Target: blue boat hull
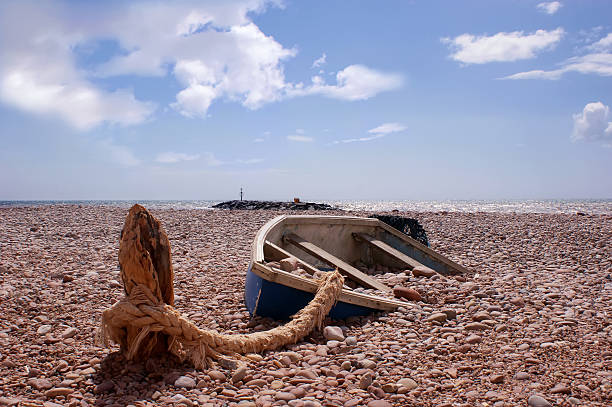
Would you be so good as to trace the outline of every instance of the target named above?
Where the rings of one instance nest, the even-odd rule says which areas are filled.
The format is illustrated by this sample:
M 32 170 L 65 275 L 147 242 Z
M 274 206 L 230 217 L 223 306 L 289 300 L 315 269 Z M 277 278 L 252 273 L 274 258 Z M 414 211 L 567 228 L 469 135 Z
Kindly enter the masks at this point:
M 250 314 L 282 320 L 286 320 L 303 308 L 314 298 L 314 294 L 273 282 L 267 281 L 253 272 L 251 263 L 246 275 L 245 304 Z M 341 302 L 337 302 L 328 315 L 333 319 L 339 320 L 352 316 L 363 316 L 371 314 L 376 309 Z

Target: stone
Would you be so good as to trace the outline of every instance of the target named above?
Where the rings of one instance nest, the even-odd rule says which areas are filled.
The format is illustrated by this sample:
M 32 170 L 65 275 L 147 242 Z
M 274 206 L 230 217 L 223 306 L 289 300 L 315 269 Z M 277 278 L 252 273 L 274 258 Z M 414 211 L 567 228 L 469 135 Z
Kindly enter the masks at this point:
M 226 378 L 225 374 L 217 370 L 212 370 L 208 372 L 209 377 L 214 380 L 218 380 L 222 382 L 226 382 Z
M 175 404 L 189 407 L 193 407 L 195 404 L 189 399 L 185 396 L 181 394 L 176 394 L 170 398 L 170 401 Z
M 548 391 L 552 394 L 569 394 L 571 393 L 570 389 L 564 384 L 560 383 L 556 385 L 551 389 Z
M 421 276 L 429 278 L 430 277 L 434 276 L 436 273 L 434 270 L 428 267 L 424 266 L 417 266 L 413 268 L 412 273 L 414 277 L 418 277 Z
M 447 315 L 444 313 L 440 312 L 438 313 L 434 313 L 430 315 L 427 319 L 428 322 L 432 322 L 434 321 L 441 322 L 445 322 L 447 319 Z
M 51 326 L 53 325 L 44 324 L 46 325 L 41 325 L 37 330 L 37 334 L 42 335 L 44 335 L 51 331 L 53 327 Z
M 552 404 L 541 396 L 539 395 L 531 395 L 528 399 L 528 405 L 531 407 L 552 407 Z
M 297 270 L 299 265 L 298 260 L 294 257 L 289 257 L 284 259 L 280 260 L 280 268 L 284 271 L 291 272 Z
M 66 339 L 74 337 L 78 332 L 78 330 L 77 329 L 73 327 L 69 327 L 64 330 L 61 335 L 62 339 Z
M 94 392 L 96 394 L 98 394 L 110 392 L 115 389 L 115 384 L 110 379 L 99 384 L 95 387 Z
M 367 407 L 393 407 L 393 405 L 387 401 L 385 400 L 373 400 L 369 402 L 368 401 Z
M 479 322 L 474 322 L 465 325 L 464 329 L 469 331 L 476 330 L 485 330 L 491 328 L 487 325 Z
M 362 389 L 367 389 L 371 384 L 372 386 L 373 379 L 372 374 L 368 372 L 369 373 L 366 373 L 360 378 L 359 383 L 359 388 Z
M 276 392 L 274 396 L 276 400 L 281 400 L 288 401 L 296 399 L 296 397 L 293 393 L 289 392 L 284 392 L 280 391 L 282 392 Z
M 196 387 L 196 383 L 194 379 L 190 377 L 186 376 L 179 376 L 174 383 L 174 386 L 179 387 L 190 389 L 192 389 Z
M 0 396 L 0 405 L 3 406 L 10 406 L 8 407 L 17 406 L 20 402 L 21 400 L 16 398 L 12 398 Z
M 345 338 L 343 332 L 341 328 L 337 326 L 326 326 L 323 331 L 323 335 L 328 341 L 331 340 L 344 341 Z
M 364 359 L 360 361 L 359 364 L 363 369 L 375 369 L 376 367 L 376 362 L 373 361 L 368 359 Z
M 381 386 L 381 387 L 384 392 L 389 393 L 394 393 L 396 392 L 398 387 L 397 386 L 395 383 L 386 383 Z
M 412 301 L 423 301 L 423 299 L 419 292 L 411 288 L 403 287 L 398 287 L 400 286 L 393 288 L 393 293 L 396 297 L 400 298 L 404 298 L 409 300 Z
M 482 337 L 481 337 L 478 335 L 469 335 L 465 340 L 466 343 L 470 344 L 474 344 L 482 342 Z
M 525 305 L 524 299 L 522 297 L 518 297 L 518 296 L 511 299 L 510 298 L 510 303 L 518 307 L 524 307 Z
M 504 382 L 504 375 L 500 374 L 493 374 L 489 376 L 489 381 L 494 384 L 499 384 Z
M 456 319 L 457 315 L 457 313 L 455 310 L 451 309 L 446 308 L 441 310 L 441 312 L 445 313 L 447 315 L 447 319 L 449 320 L 453 320 Z
M 486 312 L 478 312 L 472 316 L 472 320 L 479 322 L 486 320 L 490 320 L 491 318 L 491 316 Z
M 407 388 L 408 390 L 412 390 L 418 387 L 418 386 L 417 382 L 410 378 L 402 378 L 397 382 L 397 386 Z
M 73 393 L 74 389 L 70 388 L 62 387 L 56 387 L 46 391 L 45 394 L 47 397 L 51 398 L 59 396 L 65 396 Z
M 243 380 L 245 376 L 246 376 L 248 371 L 246 366 L 242 365 L 243 366 L 239 366 L 232 376 L 231 381 L 235 384 Z
M 345 344 L 349 346 L 353 346 L 357 344 L 357 338 L 354 336 L 347 336 L 345 340 Z
M 52 383 L 48 380 L 43 378 L 32 378 L 27 381 L 27 384 L 36 389 L 37 390 L 47 390 L 53 387 Z
M 514 377 L 517 380 L 528 380 L 530 377 L 529 373 L 525 372 L 517 372 Z

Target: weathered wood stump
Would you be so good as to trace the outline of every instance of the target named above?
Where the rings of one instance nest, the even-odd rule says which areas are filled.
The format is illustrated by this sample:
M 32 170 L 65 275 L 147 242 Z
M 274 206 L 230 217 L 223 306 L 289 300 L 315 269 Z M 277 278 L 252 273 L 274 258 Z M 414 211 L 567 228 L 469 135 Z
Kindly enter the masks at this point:
M 146 286 L 154 297 L 153 301 L 174 306 L 173 273 L 170 243 L 160 222 L 147 211 L 143 206 L 136 204 L 129 211 L 120 237 L 119 260 L 122 281 L 128 297 L 138 285 Z M 140 350 L 134 359 L 141 360 L 146 359 L 151 353 L 168 351 L 168 335 L 158 332 L 150 332 L 144 338 L 140 338 Z M 139 327 L 129 326 L 127 330 L 127 342 L 122 347 L 132 345 L 140 331 Z

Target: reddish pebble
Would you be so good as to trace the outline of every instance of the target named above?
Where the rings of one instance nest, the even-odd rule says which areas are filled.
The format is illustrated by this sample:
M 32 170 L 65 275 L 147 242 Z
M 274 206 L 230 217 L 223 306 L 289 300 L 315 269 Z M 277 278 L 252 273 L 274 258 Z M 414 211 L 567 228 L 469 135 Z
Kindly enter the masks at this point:
M 393 290 L 394 295 L 399 298 L 405 298 L 412 301 L 423 301 L 422 297 L 419 293 L 419 292 L 411 288 L 401 287 L 395 287 Z

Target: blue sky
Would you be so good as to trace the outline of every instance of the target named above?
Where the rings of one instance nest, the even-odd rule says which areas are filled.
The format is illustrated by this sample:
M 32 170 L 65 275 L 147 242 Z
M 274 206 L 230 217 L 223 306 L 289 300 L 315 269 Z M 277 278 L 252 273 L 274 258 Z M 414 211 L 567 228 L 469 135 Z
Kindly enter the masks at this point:
M 612 23 L 612 3 L 604 1 L 300 1 L 267 2 L 262 0 L 157 2 L 8 1 L 0 3 L 0 199 L 235 199 L 241 186 L 250 199 L 370 199 L 374 200 L 612 198 Z

